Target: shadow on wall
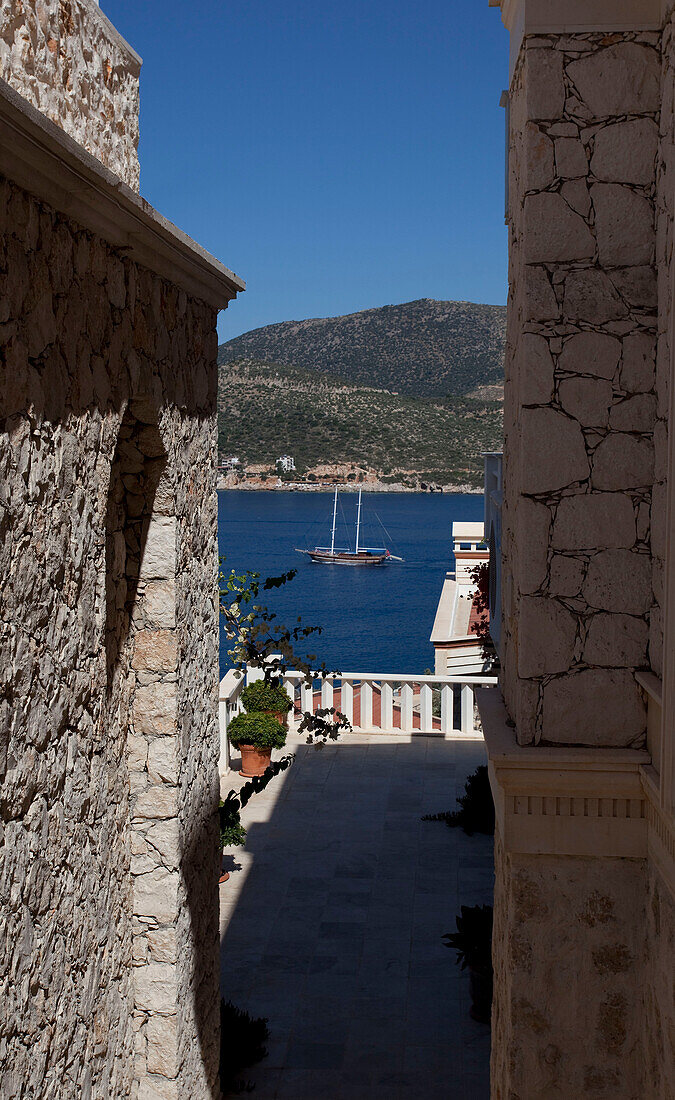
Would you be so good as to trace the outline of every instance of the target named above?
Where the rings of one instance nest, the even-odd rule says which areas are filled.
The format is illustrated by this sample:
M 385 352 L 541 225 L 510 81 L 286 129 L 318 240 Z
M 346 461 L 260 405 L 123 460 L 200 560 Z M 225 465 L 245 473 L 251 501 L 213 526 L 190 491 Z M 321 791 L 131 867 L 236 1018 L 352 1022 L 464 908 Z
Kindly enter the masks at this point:
M 191 940 L 193 947 L 191 959 L 186 963 L 192 970 L 193 1011 L 204 1079 L 207 1083 L 208 1093 L 198 1093 L 214 1100 L 221 1100 L 218 1072 L 220 1048 L 220 1000 L 214 993 L 212 982 L 215 969 L 217 975 L 219 935 L 217 922 L 213 919 L 218 907 L 218 880 L 220 861 L 216 856 L 218 845 L 218 816 L 219 790 L 210 792 L 208 806 L 200 808 L 202 819 L 199 828 L 191 831 L 189 840 L 181 854 L 181 875 L 189 912 Z
M 140 711 L 145 726 L 136 729 L 135 742 L 148 741 L 145 756 L 139 756 L 138 743 L 128 761 L 132 791 L 153 789 L 163 801 L 141 813 L 132 808 L 131 835 L 138 840 L 138 851 L 146 850 L 149 831 L 173 838 L 166 853 L 157 839 L 160 862 L 155 869 L 157 897 L 149 897 L 142 871 L 132 876 L 132 894 L 137 936 L 147 930 L 150 916 L 178 947 L 166 997 L 155 1005 L 147 999 L 146 984 L 153 979 L 137 964 L 133 972 L 143 987 L 143 1000 L 136 999 L 135 1026 L 142 1041 L 147 1041 L 145 1070 L 149 1081 L 177 1081 L 187 1093 L 220 1100 L 218 1081 L 219 1035 L 219 1002 L 216 995 L 218 966 L 218 775 L 195 775 L 201 755 L 193 743 L 192 711 L 180 712 L 180 640 L 169 603 L 176 602 L 176 504 L 167 471 L 167 455 L 149 402 L 132 401 L 121 422 L 111 473 L 106 514 L 106 612 L 105 637 L 108 721 L 129 732 L 131 700 L 146 692 Z M 166 605 L 161 622 L 147 609 L 148 590 L 164 584 Z M 160 967 L 174 958 L 154 947 L 147 959 L 151 967 Z M 175 693 L 176 667 L 161 646 L 172 647 L 178 667 L 179 711 Z M 141 770 L 140 785 L 134 783 L 133 767 Z M 139 961 L 147 949 L 139 942 Z M 176 896 L 177 870 L 182 880 Z M 212 701 L 206 698 L 200 704 L 207 709 Z
M 167 458 L 157 426 L 140 422 L 128 406 L 120 426 L 117 445 L 111 468 L 106 517 L 106 619 L 105 636 L 108 702 L 119 682 L 121 672 L 128 662 L 128 642 L 137 593 L 140 565 L 158 485 L 167 463 Z

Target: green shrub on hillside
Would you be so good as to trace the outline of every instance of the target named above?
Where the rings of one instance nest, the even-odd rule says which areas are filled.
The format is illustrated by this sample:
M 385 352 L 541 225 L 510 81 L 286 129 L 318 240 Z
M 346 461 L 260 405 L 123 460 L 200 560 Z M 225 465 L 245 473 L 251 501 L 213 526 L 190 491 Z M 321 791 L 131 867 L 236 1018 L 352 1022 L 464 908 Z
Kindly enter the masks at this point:
M 299 472 L 323 463 L 344 463 L 376 470 L 398 482 L 411 478 L 398 471 L 412 471 L 412 476 L 428 482 L 482 485 L 484 451 L 500 449 L 502 437 L 502 405 L 463 397 L 429 398 L 403 396 L 292 368 L 248 360 L 220 366 L 219 421 L 219 450 L 222 455 L 238 454 L 244 463 L 275 463 L 281 448 L 293 455 Z M 355 469 L 347 479 L 354 482 L 360 477 Z

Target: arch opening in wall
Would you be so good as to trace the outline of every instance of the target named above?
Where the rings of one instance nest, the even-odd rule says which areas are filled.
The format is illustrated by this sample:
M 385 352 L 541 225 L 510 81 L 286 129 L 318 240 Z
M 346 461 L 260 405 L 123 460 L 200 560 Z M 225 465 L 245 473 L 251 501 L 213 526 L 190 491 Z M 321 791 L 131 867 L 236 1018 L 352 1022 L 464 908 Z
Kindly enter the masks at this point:
M 179 758 L 176 713 L 177 646 L 176 637 L 176 506 L 168 458 L 152 408 L 141 401 L 132 402 L 122 421 L 112 467 L 107 512 L 106 549 L 106 625 L 105 636 L 109 724 L 118 731 L 120 745 L 124 745 L 129 788 L 129 802 L 126 831 L 128 857 L 132 971 L 131 1012 L 135 1051 L 134 1074 L 138 1085 L 151 1079 L 158 1088 L 174 1089 L 178 1071 L 178 1012 L 176 965 L 180 867 L 178 776 Z M 159 991 L 152 980 L 158 966 L 164 975 Z
M 167 456 L 156 423 L 144 423 L 128 406 L 120 426 L 117 445 L 111 468 L 106 519 L 106 617 L 105 634 L 107 694 L 109 701 L 127 671 L 129 662 L 131 626 L 137 601 L 140 570 L 158 489 L 167 464 Z

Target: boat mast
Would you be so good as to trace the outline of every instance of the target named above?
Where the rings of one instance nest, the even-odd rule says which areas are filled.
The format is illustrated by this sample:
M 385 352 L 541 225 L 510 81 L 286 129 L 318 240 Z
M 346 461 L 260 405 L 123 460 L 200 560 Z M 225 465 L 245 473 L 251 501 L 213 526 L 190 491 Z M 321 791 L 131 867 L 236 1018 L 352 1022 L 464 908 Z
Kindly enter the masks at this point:
M 361 499 L 362 491 L 359 487 L 358 509 L 357 514 L 356 537 L 356 548 L 355 552 L 358 556 L 359 550 L 359 532 L 360 526 L 361 504 Z
M 334 503 L 333 518 L 332 528 L 331 547 L 331 556 L 334 552 L 335 537 L 336 519 L 336 514 L 338 495 L 338 489 L 336 484 L 335 491 Z

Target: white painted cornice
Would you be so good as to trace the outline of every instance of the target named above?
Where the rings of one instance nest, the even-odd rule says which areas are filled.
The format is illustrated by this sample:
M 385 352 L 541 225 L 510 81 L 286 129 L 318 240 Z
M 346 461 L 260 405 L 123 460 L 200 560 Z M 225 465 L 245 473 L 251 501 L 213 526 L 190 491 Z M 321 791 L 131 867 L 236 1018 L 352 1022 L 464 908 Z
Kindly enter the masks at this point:
M 502 19 L 510 34 L 510 66 L 513 73 L 523 37 L 532 34 L 563 34 L 598 31 L 607 32 L 617 32 L 635 30 L 659 30 L 666 14 L 673 6 L 673 0 L 488 0 L 489 6 L 501 8 Z
M 96 234 L 140 264 L 217 309 L 223 308 L 245 287 L 245 283 L 158 212 L 6 83 L 0 79 L 0 174 L 86 229 Z

